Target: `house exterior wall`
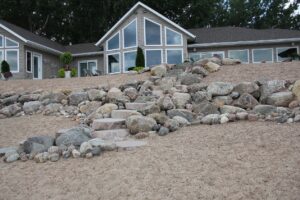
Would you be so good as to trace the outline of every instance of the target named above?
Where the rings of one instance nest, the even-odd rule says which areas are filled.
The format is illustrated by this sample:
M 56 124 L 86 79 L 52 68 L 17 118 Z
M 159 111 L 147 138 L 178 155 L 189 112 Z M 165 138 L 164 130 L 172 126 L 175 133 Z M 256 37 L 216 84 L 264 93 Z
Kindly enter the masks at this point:
M 108 74 L 107 57 L 108 54 L 120 53 L 121 73 L 124 72 L 123 61 L 123 53 L 129 51 L 133 51 L 137 49 L 137 47 L 123 49 L 123 36 L 122 29 L 125 27 L 135 19 L 137 19 L 137 36 L 138 46 L 144 50 L 151 49 L 162 49 L 162 62 L 166 64 L 166 49 L 183 49 L 183 59 L 188 58 L 187 43 L 187 38 L 186 34 L 179 30 L 175 27 L 173 25 L 169 24 L 157 16 L 141 7 L 138 7 L 132 15 L 130 16 L 122 23 L 116 28 L 116 30 L 111 33 L 102 44 L 104 51 L 104 59 L 105 73 Z M 144 39 L 144 19 L 145 17 L 161 25 L 162 45 L 152 46 L 146 46 Z M 170 28 L 182 34 L 183 46 L 166 46 L 165 41 L 165 27 Z M 118 32 L 120 32 L 120 50 L 106 51 L 106 42 L 113 36 Z M 145 50 L 144 53 L 145 55 Z
M 78 72 L 78 77 L 79 75 L 79 63 L 82 61 L 89 61 L 96 60 L 97 62 L 97 69 L 101 71 L 104 75 L 105 71 L 104 58 L 103 54 L 99 54 L 101 55 L 85 56 L 80 56 L 74 57 L 72 62 L 71 65 L 71 66 L 76 68 Z
M 252 50 L 255 49 L 259 49 L 264 48 L 268 49 L 269 48 L 273 49 L 273 62 L 277 62 L 277 53 L 276 48 L 285 47 L 294 47 L 298 49 L 298 53 L 300 53 L 300 42 L 288 42 L 288 43 L 268 44 L 247 45 L 232 46 L 222 47 L 215 47 L 195 48 L 188 48 L 189 55 L 195 53 L 210 52 L 223 51 L 225 55 L 225 57 L 229 57 L 229 51 L 232 50 L 249 50 L 249 63 L 252 63 L 253 57 Z

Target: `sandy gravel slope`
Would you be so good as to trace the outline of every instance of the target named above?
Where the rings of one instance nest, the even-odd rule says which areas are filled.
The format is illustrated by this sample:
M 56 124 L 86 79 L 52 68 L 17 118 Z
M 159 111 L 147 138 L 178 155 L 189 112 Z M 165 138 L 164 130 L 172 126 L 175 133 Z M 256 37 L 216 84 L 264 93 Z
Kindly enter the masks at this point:
M 0 163 L 0 199 L 30 199 L 34 200 L 47 199 L 95 199 L 112 200 L 125 199 L 136 200 L 147 199 L 151 200 L 216 199 L 278 199 L 285 200 L 299 199 L 300 193 L 300 124 L 285 125 L 278 125 L 273 123 L 253 122 L 239 122 L 222 125 L 188 127 L 165 137 L 153 136 L 147 139 L 149 146 L 132 151 L 110 152 L 90 160 L 86 159 L 76 159 L 62 160 L 56 163 L 37 164 L 31 161 L 23 163 L 17 162 L 10 164 Z M 10 130 L 14 125 L 14 117 L 1 123 L 1 131 L 0 138 L 1 144 L 16 142 L 28 135 L 42 129 L 30 125 L 25 129 L 27 123 L 40 123 L 38 118 L 31 118 L 18 119 L 18 126 L 24 128 L 24 135 L 17 135 L 10 139 L 17 129 Z M 45 118 L 51 126 L 47 126 L 48 132 L 52 132 L 58 128 L 56 118 Z M 72 125 L 64 120 L 61 125 Z

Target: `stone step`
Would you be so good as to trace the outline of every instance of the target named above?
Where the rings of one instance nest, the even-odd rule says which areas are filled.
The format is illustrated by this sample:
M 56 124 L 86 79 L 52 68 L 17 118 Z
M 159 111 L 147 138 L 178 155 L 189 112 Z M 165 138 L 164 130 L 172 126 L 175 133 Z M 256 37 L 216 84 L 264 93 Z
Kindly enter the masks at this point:
M 131 150 L 137 148 L 137 147 L 141 147 L 147 145 L 147 142 L 146 141 L 136 140 L 126 140 L 124 141 L 116 142 L 116 145 L 119 150 Z
M 139 110 L 153 103 L 151 102 L 147 102 L 149 103 L 125 103 L 125 106 L 127 110 Z
M 96 131 L 92 133 L 92 136 L 95 138 L 99 138 L 103 140 L 120 141 L 124 140 L 129 134 L 129 130 L 127 129 L 114 129 L 112 130 L 108 130 Z
M 124 119 L 126 120 L 129 117 L 133 115 L 140 115 L 142 114 L 136 111 L 138 110 L 113 110 L 111 114 L 111 118 L 115 118 Z
M 122 129 L 125 125 L 125 119 L 105 118 L 101 119 L 98 119 L 94 120 L 92 124 L 92 128 L 97 131 L 100 130 L 105 130 L 118 129 Z

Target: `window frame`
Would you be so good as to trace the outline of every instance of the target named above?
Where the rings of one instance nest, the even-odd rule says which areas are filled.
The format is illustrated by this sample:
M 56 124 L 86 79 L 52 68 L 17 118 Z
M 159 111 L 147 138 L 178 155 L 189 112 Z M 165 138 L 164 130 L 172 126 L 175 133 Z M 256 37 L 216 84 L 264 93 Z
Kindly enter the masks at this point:
M 173 29 L 166 26 L 164 27 L 165 37 L 165 46 L 183 46 L 183 35 L 177 31 L 176 31 Z M 180 35 L 181 39 L 181 43 L 179 44 L 174 44 L 176 45 L 172 44 L 167 44 L 167 29 L 169 29 L 169 30 L 174 32 Z
M 33 64 L 33 52 L 28 50 L 26 50 L 25 56 L 26 54 L 26 71 L 27 73 L 31 73 L 34 71 L 32 70 Z M 28 68 L 27 64 L 28 64 L 27 60 L 28 62 L 27 58 L 28 60 L 27 55 L 27 53 L 30 53 L 31 55 L 31 71 L 29 71 L 27 70 Z
M 6 49 L 5 52 L 5 59 L 8 63 L 7 58 L 7 52 L 9 52 L 16 51 L 17 53 L 17 69 L 18 67 L 17 71 L 15 71 L 11 70 L 12 73 L 19 73 L 20 72 L 19 69 L 20 71 L 20 66 L 18 65 L 20 65 L 19 61 L 20 63 L 19 56 L 19 49 Z
M 137 50 L 131 50 L 127 51 L 124 51 L 122 54 L 123 58 L 122 59 L 123 63 L 122 61 L 122 71 L 123 73 L 127 73 L 130 71 L 125 71 L 125 53 L 127 53 L 136 52 L 136 56 L 137 54 Z
M 230 52 L 235 51 L 247 51 L 248 58 L 248 62 L 243 62 L 241 63 L 248 64 L 250 63 L 250 53 L 249 49 L 238 49 L 236 50 L 228 50 L 228 56 L 230 59 Z
M 138 25 L 138 21 L 136 17 L 135 19 L 134 19 L 129 23 L 122 29 L 122 45 L 123 49 L 136 48 L 137 48 L 138 44 L 138 29 L 137 31 L 138 27 L 137 29 Z M 133 23 L 136 22 L 135 32 L 136 34 L 135 41 L 136 39 L 136 45 L 134 46 L 125 47 L 125 36 L 124 31 L 127 27 Z
M 223 58 L 225 58 L 225 51 L 208 51 L 204 52 L 199 52 L 200 60 L 202 59 L 206 59 L 204 58 L 200 58 L 203 56 L 200 54 L 204 54 L 211 53 L 212 55 L 213 58 L 213 54 L 221 54 L 223 55 Z
M 93 59 L 91 60 L 79 60 L 78 63 L 77 68 L 78 72 L 77 77 L 81 77 L 80 64 L 82 63 L 86 63 L 88 67 L 88 63 L 91 62 L 95 62 L 97 71 L 98 69 L 98 63 L 97 59 Z
M 8 37 L 5 37 L 5 48 L 11 49 L 12 48 L 19 48 L 19 42 L 16 41 Z M 17 43 L 17 46 L 7 46 L 7 40 L 9 40 L 13 42 Z
M 5 43 L 4 45 L 5 41 L 4 36 L 0 34 L 0 36 L 2 39 L 1 38 L 2 42 L 2 46 L 1 44 L 0 48 L 4 48 L 5 47 Z
M 109 51 L 113 51 L 120 50 L 121 46 L 120 42 L 121 36 L 120 37 L 121 34 L 119 30 L 118 32 L 117 32 L 109 38 L 106 42 L 106 51 L 111 52 Z M 108 49 L 108 44 L 110 40 L 116 36 L 117 35 L 119 35 L 119 43 L 118 41 L 119 45 L 118 44 L 119 47 L 115 49 Z
M 111 75 L 115 74 L 119 74 L 123 72 L 121 72 L 122 70 L 122 62 L 121 53 L 119 52 L 116 52 L 112 53 L 106 54 L 106 66 L 107 74 L 111 74 Z M 119 55 L 119 72 L 111 73 L 109 73 L 109 61 L 108 57 L 111 55 Z
M 162 37 L 162 25 L 146 17 L 144 17 L 144 46 L 152 47 L 157 46 L 163 46 Z M 153 23 L 158 25 L 160 28 L 160 44 L 151 45 L 147 45 L 146 36 L 146 21 L 149 21 Z
M 270 50 L 271 49 L 272 51 L 272 61 L 266 61 L 266 63 L 274 63 L 274 49 L 273 48 L 254 48 L 256 49 L 252 49 L 252 63 L 256 64 L 263 63 L 261 61 L 259 62 L 254 62 L 254 51 L 257 50 Z
M 286 46 L 282 47 L 276 47 L 275 51 L 276 49 L 275 53 L 276 51 L 276 62 L 282 62 L 284 61 L 279 61 L 278 58 L 279 58 L 278 55 L 278 49 L 283 48 L 296 48 L 297 50 L 298 55 L 299 53 L 299 47 L 297 46 Z
M 148 67 L 150 66 L 147 66 L 147 51 L 156 51 L 154 50 L 158 51 L 161 51 L 161 64 L 165 63 L 164 62 L 163 57 L 163 49 L 145 49 L 145 66 Z
M 167 64 L 171 64 L 172 63 L 168 63 L 168 51 L 173 50 L 180 50 L 182 53 L 182 62 L 181 63 L 185 62 L 184 61 L 184 49 L 182 48 L 166 48 L 165 51 L 165 60 Z

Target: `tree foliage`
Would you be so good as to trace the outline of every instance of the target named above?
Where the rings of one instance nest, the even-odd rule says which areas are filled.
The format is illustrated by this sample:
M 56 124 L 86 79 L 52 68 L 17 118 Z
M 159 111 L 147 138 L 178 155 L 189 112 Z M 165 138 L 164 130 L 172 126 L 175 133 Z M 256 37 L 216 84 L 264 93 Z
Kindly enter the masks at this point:
M 22 27 L 38 34 L 65 44 L 87 42 L 95 42 L 109 30 L 138 0 L 119 0 L 117 1 L 107 0 L 26 0 L 0 0 L 0 18 Z M 292 3 L 288 0 L 186 0 L 144 0 L 143 2 L 175 22 L 186 28 L 212 27 L 219 26 L 242 26 L 254 28 L 276 28 L 299 29 L 300 25 L 300 15 L 294 12 L 300 7 L 296 0 Z
M 145 60 L 143 51 L 139 46 L 137 49 L 136 63 L 136 67 L 145 67 Z

